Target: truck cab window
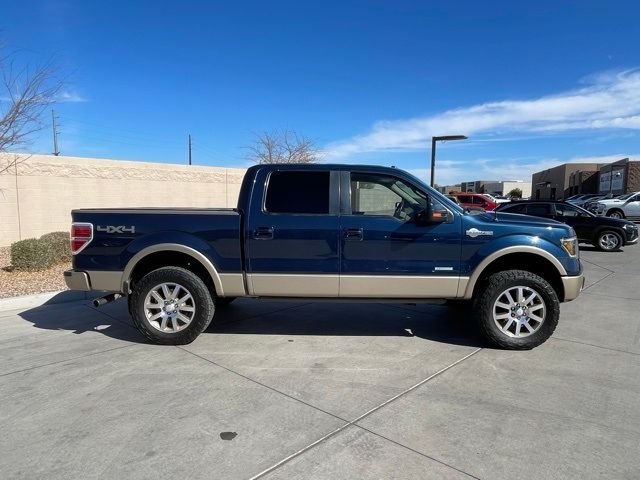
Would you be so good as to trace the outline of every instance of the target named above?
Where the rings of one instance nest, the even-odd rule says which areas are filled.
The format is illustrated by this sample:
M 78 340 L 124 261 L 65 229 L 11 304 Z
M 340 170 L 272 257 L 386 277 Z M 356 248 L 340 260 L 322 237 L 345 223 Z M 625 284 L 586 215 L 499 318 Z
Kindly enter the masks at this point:
M 303 214 L 328 214 L 330 202 L 330 172 L 300 171 L 274 171 L 269 177 L 265 203 L 265 210 L 270 213 Z
M 426 195 L 412 186 L 397 178 L 385 175 L 362 173 L 351 173 L 351 208 L 354 215 L 390 216 L 403 220 L 409 220 L 419 211 L 423 210 L 426 206 Z

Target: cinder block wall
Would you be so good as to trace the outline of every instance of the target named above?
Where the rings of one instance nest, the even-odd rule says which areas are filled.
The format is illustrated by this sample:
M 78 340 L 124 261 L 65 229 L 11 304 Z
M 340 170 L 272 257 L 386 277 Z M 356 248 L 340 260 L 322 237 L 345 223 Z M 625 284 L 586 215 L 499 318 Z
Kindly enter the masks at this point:
M 44 155 L 20 155 L 18 165 L 0 174 L 0 246 L 5 246 L 19 239 L 37 237 L 48 232 L 69 230 L 71 218 L 70 211 L 77 208 L 103 207 L 235 207 L 245 170 L 241 169 L 127 161 Z M 0 170 L 15 158 L 14 154 L 0 155 Z

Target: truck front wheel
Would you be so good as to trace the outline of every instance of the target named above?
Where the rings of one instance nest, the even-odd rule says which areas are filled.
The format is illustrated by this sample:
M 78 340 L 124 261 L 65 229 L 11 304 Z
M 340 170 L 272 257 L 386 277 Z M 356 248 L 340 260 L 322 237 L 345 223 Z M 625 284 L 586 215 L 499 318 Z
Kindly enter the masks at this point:
M 517 270 L 509 270 L 496 273 L 487 278 L 475 301 L 475 309 L 479 319 L 479 329 L 487 341 L 493 346 L 506 349 L 530 349 L 543 343 L 551 336 L 557 325 L 559 317 L 559 302 L 556 292 L 548 282 L 539 276 L 527 271 Z
M 131 295 L 130 304 L 131 313 L 134 323 L 141 333 L 154 343 L 168 345 L 181 345 L 190 343 L 201 333 L 205 330 L 211 321 L 214 313 L 214 304 L 210 293 L 206 285 L 197 275 L 186 269 L 177 267 L 164 267 L 153 271 L 144 276 L 135 286 Z

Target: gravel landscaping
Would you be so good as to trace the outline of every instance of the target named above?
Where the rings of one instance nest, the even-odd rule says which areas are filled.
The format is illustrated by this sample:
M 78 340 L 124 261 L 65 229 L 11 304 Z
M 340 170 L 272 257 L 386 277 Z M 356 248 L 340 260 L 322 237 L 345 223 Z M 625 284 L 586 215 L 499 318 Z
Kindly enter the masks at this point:
M 63 278 L 63 272 L 70 268 L 70 263 L 65 262 L 45 270 L 32 272 L 20 271 L 11 271 L 10 247 L 0 247 L 0 298 L 4 298 L 23 295 L 56 291 L 68 289 L 67 288 Z

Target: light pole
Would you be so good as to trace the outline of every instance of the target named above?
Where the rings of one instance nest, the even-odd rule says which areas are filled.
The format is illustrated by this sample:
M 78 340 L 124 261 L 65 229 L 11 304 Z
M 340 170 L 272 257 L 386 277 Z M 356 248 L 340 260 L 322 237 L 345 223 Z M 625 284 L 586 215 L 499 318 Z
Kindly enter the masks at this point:
M 464 140 L 469 137 L 462 135 L 449 135 L 447 136 L 432 136 L 431 162 L 431 171 L 430 186 L 433 187 L 434 185 L 435 163 L 436 141 L 445 141 Z

